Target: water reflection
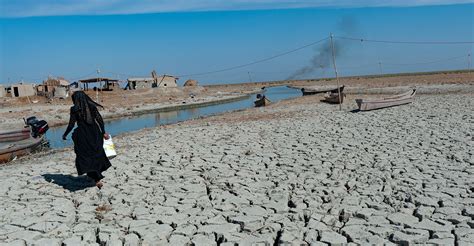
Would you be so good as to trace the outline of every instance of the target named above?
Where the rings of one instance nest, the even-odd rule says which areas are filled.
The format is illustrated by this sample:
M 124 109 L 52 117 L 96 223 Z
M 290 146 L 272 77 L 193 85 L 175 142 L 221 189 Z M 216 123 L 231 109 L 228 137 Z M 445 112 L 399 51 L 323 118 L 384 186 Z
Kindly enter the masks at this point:
M 105 122 L 105 127 L 107 131 L 114 136 L 122 133 L 139 130 L 145 128 L 149 128 L 161 125 L 171 124 L 185 120 L 194 119 L 203 116 L 207 116 L 220 113 L 253 107 L 254 96 L 252 96 L 238 101 L 215 105 L 166 112 L 154 113 L 138 116 L 118 119 Z M 288 88 L 285 86 L 280 86 L 276 87 L 267 88 L 265 94 L 272 102 L 295 97 L 302 95 L 299 90 Z M 61 148 L 73 145 L 72 144 L 72 140 L 68 139 L 67 141 L 62 140 L 62 135 L 67 127 L 65 126 L 51 128 L 47 133 L 46 136 L 50 143 L 51 148 Z
M 169 111 L 171 112 L 166 112 L 156 113 L 155 116 L 155 124 L 153 125 L 157 126 L 158 125 L 169 124 L 173 123 L 173 120 L 177 119 L 180 112 L 176 111 Z

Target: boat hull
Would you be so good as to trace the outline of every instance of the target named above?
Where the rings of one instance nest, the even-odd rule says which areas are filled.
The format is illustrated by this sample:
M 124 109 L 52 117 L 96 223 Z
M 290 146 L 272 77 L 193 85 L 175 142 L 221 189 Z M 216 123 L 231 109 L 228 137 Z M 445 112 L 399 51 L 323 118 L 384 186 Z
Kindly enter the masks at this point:
M 24 140 L 29 138 L 31 134 L 29 128 L 23 128 L 25 129 L 21 129 L 10 131 L 1 131 L 0 134 L 0 142 L 12 142 L 17 141 Z
M 366 111 L 379 109 L 397 106 L 408 104 L 413 102 L 416 91 L 415 88 L 413 91 L 394 96 L 383 98 L 385 99 L 375 100 L 371 100 L 357 99 L 355 100 L 357 104 L 360 111 Z
M 43 137 L 33 138 L 31 137 L 28 139 L 23 140 L 10 143 L 3 143 L 3 144 L 0 148 L 0 163 L 4 163 L 8 162 L 12 160 L 16 157 L 20 157 L 31 153 L 37 150 L 41 146 L 44 141 L 44 137 L 42 136 Z
M 255 107 L 262 107 L 267 105 L 271 103 L 270 102 L 266 97 L 259 99 L 255 101 L 254 100 Z
M 328 93 L 342 93 L 344 89 L 344 86 L 341 86 L 338 90 L 338 88 L 333 89 L 319 90 L 315 89 L 301 88 L 301 89 L 303 96 L 313 95 L 317 94 Z
M 326 95 L 324 99 L 320 101 L 332 104 L 337 104 L 341 103 L 342 105 L 345 95 L 346 94 L 342 93 L 340 98 L 339 100 L 339 94 L 337 93 L 331 93 L 328 95 Z M 340 103 L 339 101 L 340 100 Z

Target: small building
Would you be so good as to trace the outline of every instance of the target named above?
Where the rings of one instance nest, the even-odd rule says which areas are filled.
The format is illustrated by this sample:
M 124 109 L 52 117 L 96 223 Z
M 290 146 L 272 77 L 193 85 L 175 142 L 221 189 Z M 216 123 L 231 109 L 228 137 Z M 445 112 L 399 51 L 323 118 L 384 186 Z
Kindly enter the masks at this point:
M 54 92 L 53 94 L 55 98 L 59 98 L 64 99 L 68 97 L 69 95 L 69 91 L 68 87 L 60 86 L 54 88 Z
M 113 90 L 117 90 L 121 89 L 121 86 L 119 81 L 109 81 L 108 80 L 107 85 L 108 90 L 112 91 Z
M 128 78 L 127 81 L 126 89 L 132 89 L 130 90 L 141 89 L 157 87 L 155 85 L 154 79 L 152 78 L 140 78 L 136 77 L 138 78 Z
M 54 96 L 55 87 L 53 86 L 46 85 L 42 84 L 36 86 L 36 94 L 39 96 L 44 96 L 50 98 Z
M 56 79 L 54 78 L 48 78 L 48 80 L 44 81 L 43 84 L 49 86 L 54 86 L 59 87 L 57 86 L 67 87 L 69 86 L 69 82 L 63 78 L 60 77 Z
M 133 89 L 154 88 L 167 88 L 178 87 L 177 82 L 178 78 L 170 75 L 160 75 L 162 76 L 158 76 L 155 78 L 151 77 L 137 78 L 128 78 L 127 80 L 127 84 L 126 89 Z
M 172 87 L 178 87 L 177 82 L 178 78 L 170 75 L 164 75 L 157 77 L 158 84 L 157 85 L 158 88 L 163 87 L 163 88 Z
M 35 96 L 36 94 L 35 89 L 33 84 L 17 84 L 11 86 L 11 96 L 14 97 L 20 97 Z
M 37 95 L 42 96 L 44 96 L 50 98 L 55 97 L 60 98 L 64 98 L 68 97 L 69 93 L 69 82 L 63 78 L 59 77 L 60 78 L 49 78 L 40 85 L 36 86 Z
M 5 97 L 7 93 L 6 94 L 6 90 L 3 85 L 0 85 L 0 98 Z
M 84 90 L 88 90 L 89 88 L 89 84 L 95 84 L 94 90 L 105 91 L 111 91 L 115 88 L 119 88 L 119 81 L 115 79 L 108 78 L 102 77 L 96 77 L 98 78 L 94 78 L 79 80 L 79 82 L 83 84 L 83 88 Z
M 48 94 L 51 94 L 52 96 L 53 90 L 52 92 L 53 88 L 51 88 L 45 85 L 41 84 L 36 87 L 37 95 L 40 96 L 48 96 Z

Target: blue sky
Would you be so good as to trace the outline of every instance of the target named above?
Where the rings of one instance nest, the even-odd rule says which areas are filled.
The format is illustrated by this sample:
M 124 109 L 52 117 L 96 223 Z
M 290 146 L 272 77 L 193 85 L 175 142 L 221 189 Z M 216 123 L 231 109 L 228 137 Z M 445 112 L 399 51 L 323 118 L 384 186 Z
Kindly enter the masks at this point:
M 48 76 L 63 76 L 71 80 L 94 75 L 98 67 L 103 76 L 125 79 L 129 76 L 148 76 L 153 69 L 160 73 L 183 75 L 207 72 L 248 63 L 303 46 L 326 37 L 330 34 L 368 39 L 411 41 L 474 41 L 474 5 L 472 1 L 370 1 L 310 1 L 280 1 L 270 0 L 248 1 L 239 0 L 223 1 L 140 1 L 132 3 L 124 0 L 102 1 L 96 0 L 70 1 L 0 0 L 0 83 L 12 83 L 22 80 L 39 82 Z M 336 39 L 337 61 L 341 76 L 349 75 L 457 69 L 466 69 L 468 65 L 468 53 L 472 53 L 473 44 L 445 45 L 424 45 L 373 43 Z M 333 69 L 326 64 L 307 73 L 297 73 L 312 64 L 312 60 L 327 43 L 324 42 L 269 61 L 229 71 L 199 76 L 183 76 L 179 82 L 183 83 L 187 78 L 195 78 L 203 84 L 244 82 L 286 79 L 290 77 L 303 78 L 334 76 Z

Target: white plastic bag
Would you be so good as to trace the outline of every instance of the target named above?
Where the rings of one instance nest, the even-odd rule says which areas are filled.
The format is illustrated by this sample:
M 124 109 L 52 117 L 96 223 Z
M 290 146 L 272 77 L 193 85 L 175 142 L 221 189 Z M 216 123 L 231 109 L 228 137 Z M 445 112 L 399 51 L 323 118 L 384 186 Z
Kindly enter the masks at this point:
M 106 155 L 109 159 L 113 159 L 117 154 L 115 150 L 115 146 L 112 140 L 112 136 L 109 135 L 109 139 L 104 139 L 103 147 Z

